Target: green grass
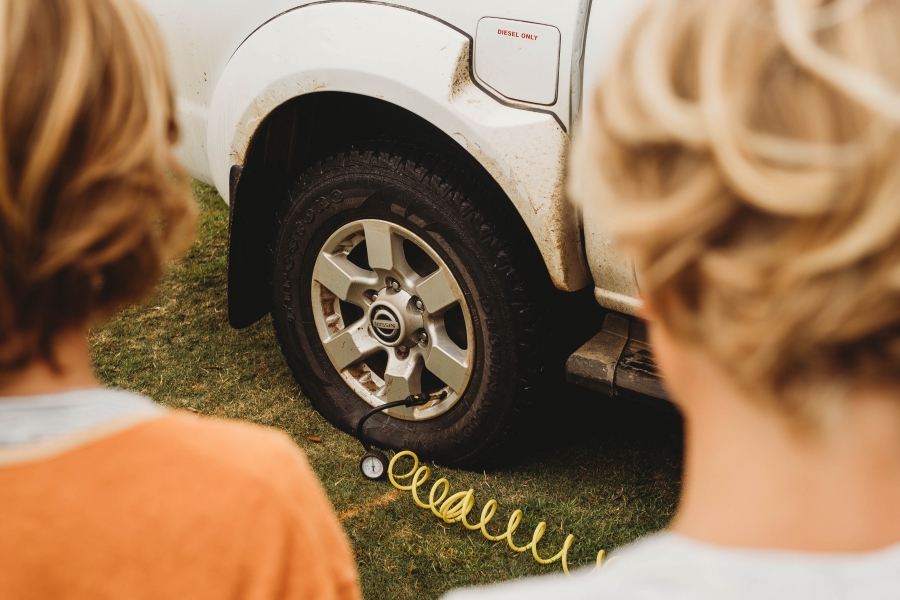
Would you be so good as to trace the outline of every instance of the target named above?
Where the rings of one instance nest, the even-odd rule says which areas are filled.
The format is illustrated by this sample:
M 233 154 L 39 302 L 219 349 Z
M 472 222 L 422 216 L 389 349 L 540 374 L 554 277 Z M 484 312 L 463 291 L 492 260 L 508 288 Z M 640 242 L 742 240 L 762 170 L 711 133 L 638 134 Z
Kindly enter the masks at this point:
M 355 552 L 366 599 L 434 599 L 451 588 L 557 572 L 560 565 L 540 566 L 528 554 L 519 555 L 457 525 L 447 525 L 415 506 L 408 494 L 396 494 L 388 482 L 365 482 L 358 471 L 360 444 L 337 430 L 315 412 L 284 364 L 268 318 L 241 332 L 228 326 L 226 304 L 227 208 L 212 188 L 196 183 L 195 193 L 203 211 L 199 239 L 187 255 L 170 269 L 155 296 L 142 306 L 130 307 L 90 335 L 96 367 L 104 383 L 143 392 L 163 404 L 216 417 L 239 419 L 286 430 L 307 454 L 344 525 Z M 490 473 L 459 472 L 432 465 L 438 477 L 447 476 L 456 490 L 475 488 L 477 511 L 489 497 L 500 500 L 497 521 L 504 524 L 512 510 L 519 507 L 526 513 L 516 542 L 524 545 L 538 521 L 546 520 L 549 528 L 540 547 L 545 555 L 557 552 L 567 532 L 577 536 L 569 560 L 578 566 L 590 563 L 599 548 L 612 549 L 665 526 L 673 512 L 679 490 L 681 439 L 679 422 L 660 411 L 588 394 L 563 386 L 546 401 L 546 426 L 529 453 L 511 467 Z M 310 442 L 307 437 L 321 437 L 321 443 Z

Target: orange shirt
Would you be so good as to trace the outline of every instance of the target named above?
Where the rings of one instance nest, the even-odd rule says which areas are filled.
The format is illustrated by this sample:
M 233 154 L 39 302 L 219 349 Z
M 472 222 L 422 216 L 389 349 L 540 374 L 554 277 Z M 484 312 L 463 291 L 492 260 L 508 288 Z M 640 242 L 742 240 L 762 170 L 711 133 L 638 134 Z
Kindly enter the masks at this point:
M 281 599 L 354 600 L 360 597 L 355 567 L 348 543 L 306 459 L 286 435 L 243 423 L 203 419 L 175 412 L 77 446 L 58 454 L 29 461 L 0 465 L 0 598 L 113 599 L 169 598 L 186 599 Z

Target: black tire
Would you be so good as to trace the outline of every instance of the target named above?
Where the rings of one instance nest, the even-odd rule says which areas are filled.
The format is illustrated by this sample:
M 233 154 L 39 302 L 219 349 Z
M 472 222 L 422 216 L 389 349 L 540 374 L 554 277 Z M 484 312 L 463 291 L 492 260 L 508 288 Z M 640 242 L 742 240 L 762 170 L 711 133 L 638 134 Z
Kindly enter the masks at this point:
M 424 458 L 450 465 L 481 466 L 496 462 L 517 444 L 538 391 L 542 362 L 538 335 L 549 278 L 529 233 L 497 186 L 480 173 L 474 176 L 445 153 L 438 154 L 408 146 L 373 142 L 339 153 L 313 166 L 291 188 L 281 214 L 281 227 L 275 250 L 273 280 L 273 320 L 282 351 L 294 375 L 317 410 L 342 431 L 351 432 L 359 419 L 370 407 L 346 384 L 328 358 L 312 317 L 312 274 L 317 256 L 329 237 L 345 224 L 361 219 L 378 219 L 398 223 L 427 242 L 449 267 L 461 287 L 471 313 L 476 348 L 474 366 L 468 386 L 456 404 L 446 413 L 428 421 L 405 421 L 379 413 L 366 424 L 366 435 L 376 446 L 413 450 Z

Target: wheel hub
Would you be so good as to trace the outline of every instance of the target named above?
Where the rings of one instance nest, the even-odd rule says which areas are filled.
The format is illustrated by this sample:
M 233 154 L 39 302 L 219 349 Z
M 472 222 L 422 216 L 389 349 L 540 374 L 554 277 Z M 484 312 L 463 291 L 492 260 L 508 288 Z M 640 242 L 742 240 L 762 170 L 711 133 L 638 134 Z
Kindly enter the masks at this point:
M 390 409 L 386 414 L 407 420 L 427 420 L 443 414 L 457 402 L 467 387 L 475 360 L 472 322 L 464 294 L 447 266 L 436 252 L 414 233 L 394 223 L 367 219 L 348 224 L 333 234 L 319 254 L 313 276 L 313 305 L 315 321 L 325 349 L 333 365 L 350 387 L 366 402 L 375 407 L 416 394 L 429 394 L 434 400 L 422 406 Z M 460 317 L 454 323 L 465 323 L 451 336 L 444 318 L 454 309 Z M 410 241 L 419 255 L 407 256 Z M 358 258 L 364 247 L 367 255 L 365 263 Z

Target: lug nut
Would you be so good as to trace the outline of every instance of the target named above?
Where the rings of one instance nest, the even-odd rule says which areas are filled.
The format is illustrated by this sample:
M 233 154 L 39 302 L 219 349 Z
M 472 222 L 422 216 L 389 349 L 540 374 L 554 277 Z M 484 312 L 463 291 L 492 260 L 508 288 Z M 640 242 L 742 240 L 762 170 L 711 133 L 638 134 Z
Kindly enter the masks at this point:
M 417 310 L 424 312 L 425 308 L 425 306 L 422 300 L 418 298 L 416 298 L 414 304 Z
M 409 349 L 405 346 L 399 346 L 398 348 L 398 352 L 402 354 L 404 354 L 408 353 Z
M 401 291 L 401 287 L 400 283 L 396 280 L 391 280 L 390 285 L 392 289 L 396 292 L 397 292 Z
M 429 338 L 427 333 L 428 332 L 422 331 L 419 336 L 419 342 L 425 346 L 428 342 Z

